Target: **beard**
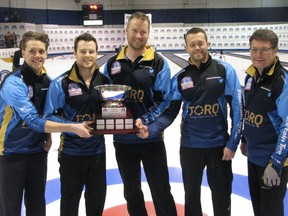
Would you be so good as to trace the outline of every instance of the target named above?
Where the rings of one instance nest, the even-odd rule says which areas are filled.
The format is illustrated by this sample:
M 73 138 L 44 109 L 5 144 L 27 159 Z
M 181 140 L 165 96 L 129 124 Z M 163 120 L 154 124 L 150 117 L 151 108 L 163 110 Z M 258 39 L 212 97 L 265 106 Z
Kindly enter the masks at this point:
M 147 41 L 147 40 L 145 41 L 137 42 L 131 41 L 127 41 L 130 43 L 128 43 L 131 48 L 136 51 L 139 51 L 144 49 L 146 45 Z
M 201 61 L 201 62 L 206 59 L 207 53 L 206 52 L 203 52 L 199 53 L 193 54 L 193 60 L 197 61 Z

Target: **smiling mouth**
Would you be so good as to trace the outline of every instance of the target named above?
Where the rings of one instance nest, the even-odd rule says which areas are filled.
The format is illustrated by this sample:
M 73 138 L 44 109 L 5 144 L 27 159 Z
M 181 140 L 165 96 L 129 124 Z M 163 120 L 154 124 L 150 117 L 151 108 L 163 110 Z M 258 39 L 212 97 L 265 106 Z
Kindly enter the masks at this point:
M 42 63 L 43 61 L 39 59 L 40 60 L 34 60 L 31 62 L 36 63 Z
M 134 40 L 135 43 L 141 43 L 143 41 L 139 40 L 141 41 Z

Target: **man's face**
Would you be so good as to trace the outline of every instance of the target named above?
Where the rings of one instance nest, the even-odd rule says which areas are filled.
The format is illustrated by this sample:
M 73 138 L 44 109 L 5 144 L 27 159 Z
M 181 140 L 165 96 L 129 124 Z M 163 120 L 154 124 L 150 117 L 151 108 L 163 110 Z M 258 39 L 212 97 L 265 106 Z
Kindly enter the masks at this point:
M 140 19 L 135 18 L 131 20 L 129 26 L 127 26 L 126 33 L 129 47 L 136 51 L 142 50 L 144 49 L 149 37 L 149 24 L 147 20 L 143 21 Z
M 81 40 L 78 42 L 77 51 L 73 53 L 76 59 L 76 63 L 80 70 L 83 69 L 91 69 L 95 63 L 97 59 L 97 54 L 96 45 L 94 41 L 87 41 Z
M 275 62 L 278 50 L 278 48 L 275 48 L 271 47 L 271 45 L 270 41 L 254 40 L 253 40 L 250 45 L 250 57 L 253 64 L 258 70 L 261 74 L 263 70 L 263 69 L 270 66 L 271 65 Z
M 200 32 L 201 33 L 192 34 L 188 34 L 186 38 L 186 47 L 185 45 L 186 50 L 189 54 L 191 60 L 195 62 L 199 63 L 205 60 L 208 54 L 208 49 L 209 45 L 205 38 L 205 36 L 204 34 Z
M 25 50 L 22 50 L 22 55 L 25 61 L 28 65 L 30 67 L 37 73 L 40 73 L 47 57 L 47 51 L 45 47 L 45 43 L 42 42 L 38 40 L 31 40 L 26 43 L 26 46 Z

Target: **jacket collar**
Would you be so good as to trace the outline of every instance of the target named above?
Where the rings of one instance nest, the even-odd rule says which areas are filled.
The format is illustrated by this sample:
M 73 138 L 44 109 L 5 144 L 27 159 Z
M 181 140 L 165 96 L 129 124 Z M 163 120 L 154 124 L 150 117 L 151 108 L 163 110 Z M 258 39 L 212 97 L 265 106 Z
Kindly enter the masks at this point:
M 47 71 L 46 71 L 45 67 L 42 67 L 40 74 L 36 73 L 25 61 L 21 68 L 21 75 L 26 79 L 24 80 L 29 80 L 33 82 L 33 80 L 35 80 L 39 77 L 47 75 Z
M 69 79 L 73 81 L 78 83 L 79 82 L 83 82 L 80 79 L 81 75 L 80 75 L 78 66 L 77 66 L 76 62 L 75 62 L 72 67 L 71 70 L 69 77 Z M 97 64 L 96 63 L 93 65 L 93 69 L 92 69 L 94 72 L 95 75 L 95 72 L 99 70 L 99 68 Z
M 277 55 L 275 62 L 271 65 L 263 70 L 263 75 L 266 74 L 269 76 L 271 76 L 273 73 L 278 62 L 279 62 L 279 58 Z M 258 72 L 257 68 L 255 68 L 253 64 L 251 65 L 250 65 L 246 71 L 246 74 L 250 75 L 252 77 L 256 76 Z
M 155 53 L 152 47 L 148 45 L 146 45 L 146 50 L 145 52 L 142 60 L 145 61 L 150 61 L 154 59 L 154 55 Z M 122 49 L 121 50 L 117 56 L 116 60 L 128 59 L 127 58 L 126 53 L 126 51 L 128 47 L 128 45 L 127 45 Z

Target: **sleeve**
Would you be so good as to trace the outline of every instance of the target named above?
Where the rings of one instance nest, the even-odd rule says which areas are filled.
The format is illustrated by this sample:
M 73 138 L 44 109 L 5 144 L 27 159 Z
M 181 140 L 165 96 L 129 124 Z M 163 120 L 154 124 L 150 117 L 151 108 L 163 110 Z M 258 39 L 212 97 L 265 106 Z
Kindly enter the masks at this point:
M 248 80 L 250 76 L 248 75 L 246 75 L 244 79 L 244 84 L 243 88 L 241 85 L 242 102 L 242 108 L 244 114 L 245 100 L 245 88 L 247 81 Z M 242 124 L 241 138 L 241 142 L 246 143 L 246 139 L 243 132 L 244 132 L 244 126 L 245 128 L 244 119 L 244 115 L 243 113 Z
M 60 123 L 72 123 L 72 121 L 67 120 L 59 116 L 62 114 L 63 108 L 65 104 L 65 95 L 63 91 L 62 86 L 58 80 L 56 79 L 52 81 L 49 87 L 46 97 L 44 111 L 44 118 L 46 119 Z
M 238 145 L 241 137 L 243 120 L 243 116 L 242 97 L 242 93 L 241 86 L 236 73 L 234 69 L 230 65 L 226 65 L 226 77 L 225 96 L 231 97 L 230 106 L 231 110 L 230 111 L 230 116 L 232 120 L 231 130 L 229 139 L 227 143 L 226 142 L 226 147 L 233 151 L 236 151 Z
M 273 166 L 274 166 L 280 170 L 283 167 L 286 160 L 288 156 L 288 108 L 287 110 L 288 102 L 288 83 L 287 85 L 288 79 L 287 74 L 285 74 L 285 80 L 282 92 L 276 101 L 277 111 L 278 109 L 278 114 L 282 120 L 281 126 L 280 127 L 280 131 L 275 151 L 272 155 L 271 157 Z
M 162 69 L 157 75 L 156 80 L 154 84 L 154 92 L 161 92 L 162 94 L 161 102 L 157 103 L 157 101 L 155 101 L 154 105 L 150 110 L 150 112 L 145 113 L 141 118 L 143 123 L 148 125 L 152 123 L 157 118 L 158 118 L 161 113 L 169 106 L 170 101 L 170 97 L 171 79 L 170 81 L 171 73 L 170 68 L 167 61 L 164 59 L 164 64 Z
M 172 79 L 171 81 L 172 85 L 169 97 L 170 97 L 171 100 L 169 106 L 152 124 L 148 126 L 149 133 L 149 137 L 151 138 L 155 137 L 164 131 L 174 120 L 177 116 L 181 107 L 182 99 L 181 93 L 179 92 L 178 87 L 177 75 L 175 75 Z
M 0 97 L 12 108 L 14 112 L 16 112 L 25 123 L 34 131 L 39 133 L 43 133 L 45 132 L 45 128 L 46 120 L 41 118 L 38 113 L 35 107 L 28 96 L 28 90 L 26 85 L 22 82 L 20 82 L 16 80 L 11 79 L 7 79 L 4 83 L 1 89 L 0 93 Z

